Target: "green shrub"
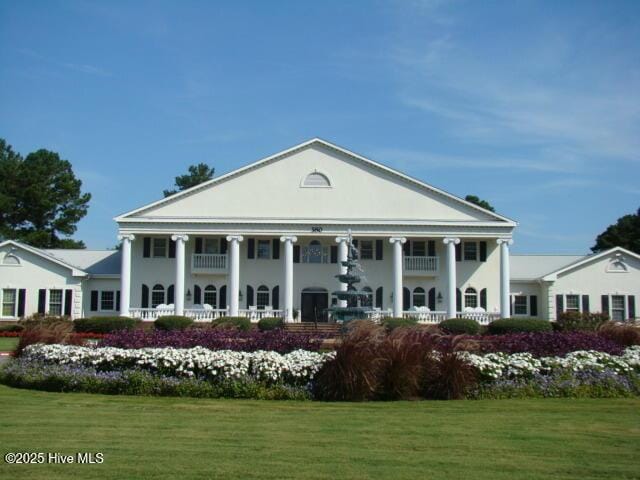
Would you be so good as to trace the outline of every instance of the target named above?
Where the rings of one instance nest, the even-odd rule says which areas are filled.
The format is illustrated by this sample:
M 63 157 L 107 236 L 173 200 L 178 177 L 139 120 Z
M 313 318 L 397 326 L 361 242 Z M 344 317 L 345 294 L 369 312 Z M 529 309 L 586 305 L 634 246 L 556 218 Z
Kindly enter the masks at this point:
M 557 320 L 555 327 L 558 331 L 595 331 L 608 320 L 608 315 L 600 313 L 574 312 L 565 312 L 561 313 Z
M 20 332 L 24 330 L 24 326 L 17 324 L 0 324 L 0 332 Z
M 247 331 L 251 329 L 251 323 L 249 318 L 243 317 L 220 317 L 212 322 L 213 328 L 231 329 L 235 328 L 235 329 L 243 331 Z
M 163 330 L 167 331 L 172 330 L 183 330 L 189 327 L 193 324 L 193 320 L 188 317 L 174 315 L 160 316 L 154 323 L 155 328 L 159 330 Z
M 454 334 L 466 334 L 475 335 L 480 332 L 480 326 L 478 322 L 472 319 L 462 318 L 453 318 L 442 321 L 438 326 L 447 333 Z
M 258 325 L 258 330 L 264 331 L 273 330 L 283 328 L 284 322 L 282 318 L 278 317 L 266 317 L 259 320 Z
M 391 317 L 385 317 L 381 319 L 381 325 L 385 327 L 388 332 L 392 331 L 397 328 L 402 327 L 412 327 L 417 325 L 417 320 L 413 318 Z
M 551 323 L 549 321 L 530 318 L 506 318 L 496 320 L 490 323 L 487 330 L 489 334 L 527 333 L 532 332 L 549 332 L 553 330 Z
M 127 317 L 121 317 L 99 317 L 83 318 L 74 320 L 74 331 L 80 333 L 110 333 L 121 330 L 133 330 L 140 321 L 136 319 Z

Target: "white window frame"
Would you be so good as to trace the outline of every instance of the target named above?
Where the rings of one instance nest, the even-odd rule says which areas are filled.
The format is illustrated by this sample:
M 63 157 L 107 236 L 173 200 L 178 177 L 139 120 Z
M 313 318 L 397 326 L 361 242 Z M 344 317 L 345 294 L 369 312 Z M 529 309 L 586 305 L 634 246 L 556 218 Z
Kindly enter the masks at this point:
M 628 318 L 628 296 L 623 294 L 609 294 L 609 312 L 607 312 L 611 320 L 616 321 L 626 321 Z M 622 312 L 622 320 L 615 320 L 613 313 L 614 313 L 614 307 L 613 303 L 614 297 L 621 298 L 623 299 Z M 621 309 L 615 309 L 617 312 Z
M 516 316 L 529 317 L 530 315 L 530 295 L 514 294 L 512 297 L 512 314 L 515 318 Z M 523 298 L 525 299 L 525 309 L 524 313 L 517 312 L 516 307 L 516 299 Z
M 18 305 L 19 301 L 18 295 L 19 291 L 17 288 L 4 288 L 0 290 L 1 301 L 0 306 L 3 308 L 0 311 L 0 318 L 17 318 Z M 14 302 L 13 315 L 4 315 L 5 295 L 5 291 L 14 291 Z
M 362 240 L 361 238 L 359 245 L 358 254 L 358 258 L 361 260 L 372 260 L 375 258 L 374 245 L 374 241 L 372 240 Z M 371 253 L 367 257 L 363 256 L 364 246 L 365 242 L 366 243 L 371 247 L 366 249 Z
M 302 248 L 301 257 L 301 263 L 310 264 L 326 264 L 330 263 L 330 255 L 329 248 L 325 246 L 318 240 L 311 240 L 308 245 Z M 319 257 L 312 256 L 310 252 L 317 248 L 319 252 Z M 316 261 L 312 262 L 310 258 L 319 258 L 320 261 Z
M 477 241 L 463 241 L 462 244 L 462 250 L 461 254 L 463 262 L 464 261 L 476 261 L 476 263 L 479 259 L 479 242 Z M 474 246 L 474 252 L 475 254 L 474 258 L 467 258 L 466 251 L 466 247 L 467 245 L 471 245 L 473 244 Z
M 257 239 L 256 244 L 256 254 L 254 258 L 264 260 L 270 260 L 272 257 L 272 244 L 271 240 Z M 261 255 L 260 245 L 266 245 L 266 257 Z
M 416 240 L 411 242 L 411 255 L 415 257 L 427 257 L 428 250 L 427 241 L 421 240 Z M 415 248 L 417 244 L 419 244 L 423 246 L 423 254 L 419 254 L 419 252 L 417 253 Z
M 115 290 L 100 290 L 99 293 L 99 311 L 102 312 L 112 312 L 116 311 L 117 303 L 117 291 Z M 105 309 L 103 306 L 103 296 L 105 293 L 109 293 L 113 294 L 113 308 L 111 309 Z
M 153 237 L 152 238 L 151 253 L 151 257 L 154 258 L 167 258 L 168 256 L 168 246 L 169 242 L 167 238 Z M 163 253 L 162 255 L 156 255 L 156 243 L 160 242 L 164 242 L 164 246 Z
M 47 290 L 47 308 L 46 310 L 47 314 L 55 316 L 64 316 L 65 307 L 64 302 L 65 304 L 65 290 L 61 288 L 52 288 Z M 51 300 L 52 292 L 59 291 L 61 296 L 60 303 L 60 313 L 53 313 L 51 309 L 52 304 Z M 57 301 L 56 304 L 57 306 Z
M 214 285 L 210 284 L 205 286 L 202 290 L 202 304 L 206 304 L 210 305 L 213 309 L 217 309 L 218 303 L 218 288 Z M 207 293 L 214 295 L 213 296 L 214 302 L 212 303 L 206 301 L 206 297 Z M 214 289 L 206 291 L 208 287 L 214 287 L 212 288 Z
M 479 307 L 480 304 L 479 299 L 479 292 L 476 288 L 472 287 L 467 287 L 462 294 L 463 296 L 464 304 L 464 308 L 475 308 Z M 468 305 L 467 302 L 467 297 L 471 298 L 472 296 L 474 299 L 475 305 Z M 473 290 L 474 293 L 468 293 L 468 290 Z
M 164 287 L 164 285 L 157 283 L 152 286 L 152 288 L 150 294 L 150 300 L 149 304 L 151 308 L 155 308 L 159 305 L 166 304 L 168 287 Z M 160 292 L 160 290 L 155 288 L 157 286 L 161 286 L 163 290 L 162 289 L 163 295 L 163 299 L 161 302 L 154 304 L 153 296 L 154 292 Z
M 427 291 L 422 287 L 415 287 L 411 292 L 411 301 L 412 307 L 416 307 L 417 306 L 415 300 L 417 295 L 423 297 L 423 305 L 419 305 L 419 307 L 424 307 L 428 306 Z M 415 291 L 419 289 L 423 290 L 421 292 L 417 292 Z
M 256 290 L 256 295 L 255 304 L 257 309 L 263 309 L 267 306 L 272 304 L 270 302 L 271 300 L 271 292 L 270 288 L 265 285 L 260 285 Z M 266 302 L 259 302 L 260 295 L 266 296 Z
M 577 294 L 572 293 L 568 294 L 564 294 L 564 300 L 563 311 L 566 312 L 582 312 L 582 309 L 581 294 Z M 573 309 L 575 308 L 569 309 L 568 306 L 568 301 L 569 297 L 577 297 L 577 308 Z

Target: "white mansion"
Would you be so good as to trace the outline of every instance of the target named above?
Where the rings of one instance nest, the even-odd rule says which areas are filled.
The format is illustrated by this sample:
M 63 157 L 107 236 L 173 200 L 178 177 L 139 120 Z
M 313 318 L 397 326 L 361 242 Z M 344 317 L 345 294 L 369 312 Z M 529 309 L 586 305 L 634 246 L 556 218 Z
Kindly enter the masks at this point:
M 604 312 L 619 320 L 636 318 L 636 298 L 640 293 L 640 256 L 620 248 L 589 256 L 535 255 L 512 255 L 509 251 L 515 222 L 392 169 L 320 139 L 314 139 L 177 194 L 118 216 L 120 251 L 41 250 L 12 241 L 0 242 L 0 291 L 3 321 L 36 313 L 65 314 L 73 317 L 122 314 L 150 320 L 166 314 L 186 315 L 202 321 L 223 316 L 282 316 L 288 321 L 328 321 L 327 307 L 336 301 L 331 293 L 345 287 L 335 278 L 347 253 L 347 232 L 351 230 L 363 270 L 361 288 L 368 292 L 369 316 L 411 316 L 428 323 L 456 316 L 467 316 L 485 323 L 498 316 L 556 318 L 558 313 L 566 310 Z

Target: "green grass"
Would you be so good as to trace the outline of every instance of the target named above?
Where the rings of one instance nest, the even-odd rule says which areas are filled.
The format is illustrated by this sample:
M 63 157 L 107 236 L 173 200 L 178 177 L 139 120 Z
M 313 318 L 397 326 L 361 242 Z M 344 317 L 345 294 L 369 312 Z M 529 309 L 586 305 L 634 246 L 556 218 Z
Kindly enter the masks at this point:
M 14 337 L 0 337 L 0 352 L 9 352 L 14 350 L 18 343 L 19 339 L 20 338 Z
M 640 399 L 413 402 L 342 404 L 320 403 L 130 397 L 50 393 L 13 389 L 0 385 L 0 429 L 2 453 L 10 451 L 58 452 L 69 455 L 78 452 L 104 452 L 105 462 L 101 465 L 6 465 L 0 459 L 0 477 L 10 479 L 101 478 L 126 479 L 222 478 L 311 479 L 466 479 L 592 479 L 601 478 L 630 479 L 639 477 L 638 448 L 640 441 Z

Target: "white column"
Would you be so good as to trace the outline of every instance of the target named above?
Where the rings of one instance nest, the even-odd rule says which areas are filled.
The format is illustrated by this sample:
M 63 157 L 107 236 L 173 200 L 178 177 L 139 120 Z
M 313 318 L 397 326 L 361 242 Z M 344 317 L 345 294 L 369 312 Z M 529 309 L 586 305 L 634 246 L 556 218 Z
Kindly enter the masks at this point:
M 130 310 L 131 269 L 131 242 L 135 239 L 134 235 L 130 234 L 128 235 L 119 235 L 118 238 L 122 243 L 121 254 L 121 284 L 120 289 L 121 293 L 120 306 L 120 316 L 129 316 Z
M 348 237 L 336 237 L 335 241 L 338 243 L 338 274 L 347 274 L 347 267 L 342 265 L 342 262 L 347 261 L 348 253 Z M 347 307 L 347 300 L 338 300 L 337 305 L 342 308 Z M 347 284 L 341 282 L 339 290 L 343 291 L 347 291 Z
M 176 243 L 176 268 L 175 272 L 176 276 L 175 281 L 174 309 L 175 315 L 181 316 L 184 315 L 185 279 L 185 244 L 188 240 L 188 236 L 184 234 L 172 235 L 171 239 Z
M 455 318 L 457 313 L 456 304 L 456 269 L 455 246 L 460 243 L 460 238 L 444 238 L 443 242 L 447 247 L 447 318 Z
M 229 316 L 238 316 L 239 310 L 239 245 L 243 238 L 241 235 L 231 235 L 226 237 L 229 244 L 229 252 L 230 256 L 229 261 L 229 286 L 228 290 L 229 294 Z
M 498 239 L 497 242 L 500 247 L 500 261 L 501 265 L 500 272 L 500 314 L 501 318 L 508 318 L 510 315 L 510 269 L 509 246 L 514 242 L 510 239 Z
M 285 248 L 284 257 L 285 261 L 284 266 L 285 277 L 284 288 L 284 322 L 293 322 L 293 243 L 297 242 L 297 237 L 293 236 L 282 236 L 280 240 L 284 243 Z
M 402 244 L 406 243 L 406 238 L 402 237 L 393 237 L 389 239 L 393 246 L 394 255 L 393 262 L 393 317 L 402 317 L 403 313 L 403 257 Z

